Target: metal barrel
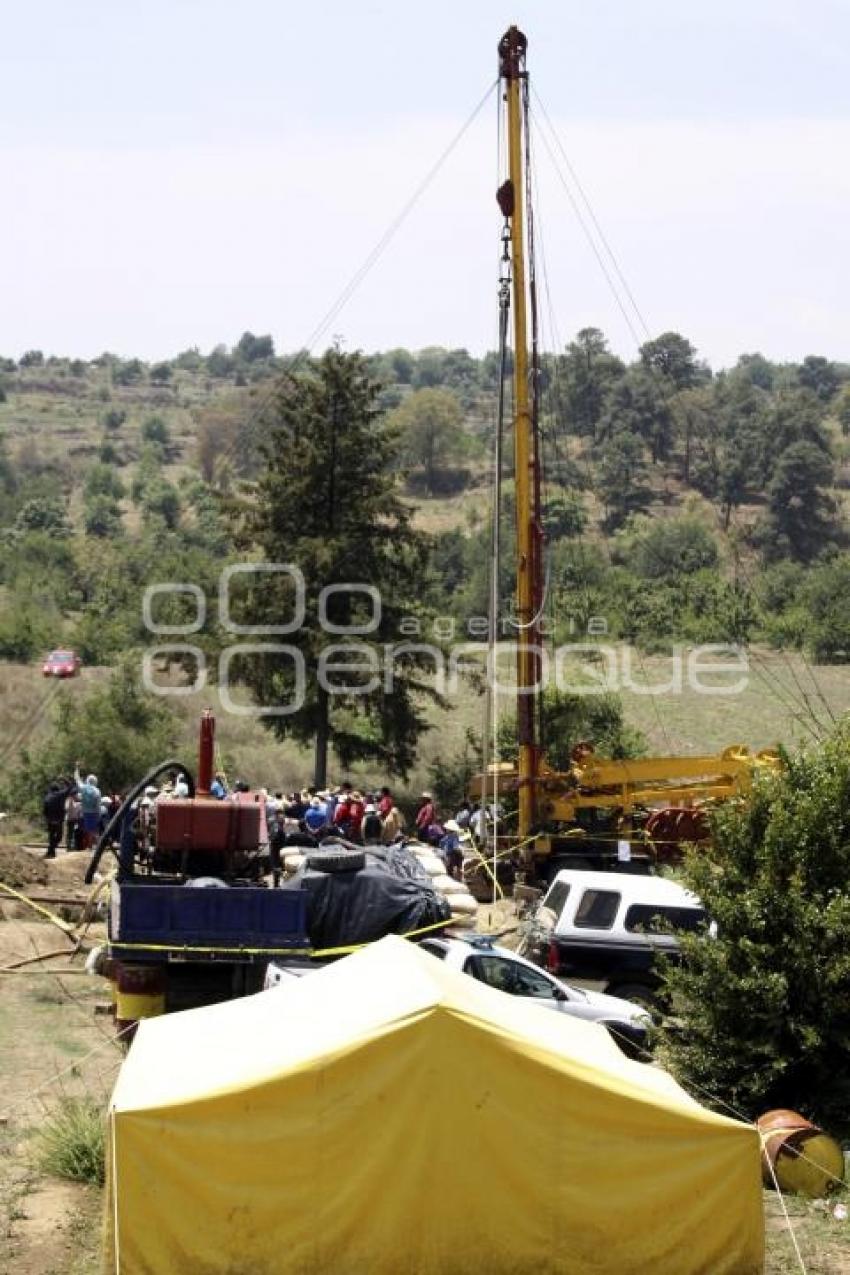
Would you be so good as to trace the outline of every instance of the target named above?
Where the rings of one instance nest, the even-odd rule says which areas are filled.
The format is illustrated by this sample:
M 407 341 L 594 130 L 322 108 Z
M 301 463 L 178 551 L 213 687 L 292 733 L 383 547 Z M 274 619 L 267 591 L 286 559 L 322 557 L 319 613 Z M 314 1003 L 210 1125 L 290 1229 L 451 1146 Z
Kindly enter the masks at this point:
M 844 1180 L 845 1166 L 843 1150 L 837 1141 L 799 1113 L 788 1109 L 778 1109 L 767 1112 L 756 1122 L 762 1139 L 762 1173 L 765 1184 L 813 1198 L 820 1198 L 835 1188 Z
M 116 1027 L 122 1038 L 130 1042 L 140 1019 L 162 1015 L 165 1011 L 166 967 L 156 964 L 128 964 L 116 962 L 115 978 L 116 992 Z

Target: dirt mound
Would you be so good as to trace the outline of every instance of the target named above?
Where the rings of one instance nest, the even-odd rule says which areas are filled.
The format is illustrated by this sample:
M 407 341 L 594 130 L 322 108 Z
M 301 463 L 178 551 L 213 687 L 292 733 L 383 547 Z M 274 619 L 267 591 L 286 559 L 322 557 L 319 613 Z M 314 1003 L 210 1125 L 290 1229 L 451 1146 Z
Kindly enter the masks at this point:
M 15 846 L 0 844 L 0 881 L 16 888 L 37 884 L 46 884 L 48 879 L 46 862 Z

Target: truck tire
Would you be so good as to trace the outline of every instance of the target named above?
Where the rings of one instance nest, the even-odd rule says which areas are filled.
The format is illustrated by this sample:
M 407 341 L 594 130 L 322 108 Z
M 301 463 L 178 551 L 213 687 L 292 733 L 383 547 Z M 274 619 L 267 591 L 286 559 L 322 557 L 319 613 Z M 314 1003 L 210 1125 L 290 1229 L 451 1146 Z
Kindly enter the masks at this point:
M 366 863 L 365 852 L 361 850 L 333 849 L 322 848 L 307 853 L 307 868 L 326 873 L 355 872 L 364 868 Z

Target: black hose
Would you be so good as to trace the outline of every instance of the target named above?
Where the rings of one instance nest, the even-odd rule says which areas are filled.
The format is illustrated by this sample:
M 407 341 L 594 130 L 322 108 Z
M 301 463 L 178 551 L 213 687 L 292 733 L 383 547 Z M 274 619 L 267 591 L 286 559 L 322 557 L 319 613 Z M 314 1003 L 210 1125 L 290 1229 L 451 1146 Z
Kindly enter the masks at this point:
M 132 804 L 147 786 L 151 785 L 161 774 L 167 771 L 178 770 L 186 776 L 190 798 L 195 796 L 195 783 L 191 772 L 181 762 L 172 759 L 160 763 L 146 774 L 130 791 L 108 823 L 95 848 L 84 879 L 85 884 L 91 884 L 103 854 L 107 849 L 111 849 L 111 841 L 114 833 L 121 825 L 124 817 Z

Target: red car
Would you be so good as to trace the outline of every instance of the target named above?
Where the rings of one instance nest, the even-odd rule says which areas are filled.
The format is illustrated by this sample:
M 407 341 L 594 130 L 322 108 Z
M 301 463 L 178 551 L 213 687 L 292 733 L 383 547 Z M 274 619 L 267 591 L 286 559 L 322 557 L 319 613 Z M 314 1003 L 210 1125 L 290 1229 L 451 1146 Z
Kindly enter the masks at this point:
M 48 655 L 43 664 L 42 672 L 45 677 L 63 678 L 74 677 L 79 673 L 81 664 L 80 658 L 75 652 L 68 650 L 55 650 Z

